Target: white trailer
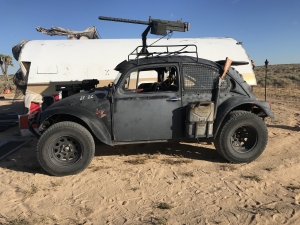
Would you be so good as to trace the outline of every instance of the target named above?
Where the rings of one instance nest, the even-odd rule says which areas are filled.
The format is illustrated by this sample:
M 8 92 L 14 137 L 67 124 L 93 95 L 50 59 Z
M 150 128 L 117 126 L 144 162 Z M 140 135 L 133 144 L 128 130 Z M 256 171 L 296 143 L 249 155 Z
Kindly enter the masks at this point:
M 17 53 L 17 59 L 20 65 L 27 87 L 24 103 L 29 110 L 27 115 L 20 116 L 19 122 L 21 134 L 24 136 L 32 134 L 28 131 L 28 115 L 41 110 L 41 104 L 43 101 L 43 96 L 53 96 L 57 102 L 61 97 L 60 92 L 56 90 L 55 86 L 58 85 L 81 83 L 84 79 L 98 79 L 100 83 L 98 86 L 106 86 L 116 78 L 118 72 L 114 70 L 117 64 L 127 59 L 129 54 L 138 46 L 142 45 L 141 39 L 92 39 L 90 40 L 34 40 L 23 43 Z M 236 70 L 240 72 L 249 86 L 256 85 L 256 80 L 249 56 L 241 44 L 236 40 L 232 38 L 173 38 L 168 40 L 164 38 L 154 45 L 185 45 L 192 44 L 197 46 L 198 57 L 214 61 L 223 60 L 227 57 L 235 61 L 245 61 L 250 64 L 237 66 Z M 149 45 L 157 40 L 151 39 L 146 40 Z M 152 51 L 156 48 L 151 48 Z M 151 74 L 148 78 L 151 79 Z
M 39 40 L 29 41 L 23 46 L 18 59 L 21 68 L 27 83 L 27 90 L 31 92 L 43 95 L 56 94 L 55 85 L 73 82 L 78 83 L 85 79 L 97 79 L 101 82 L 99 86 L 105 86 L 115 79 L 117 73 L 114 69 L 117 64 L 127 59 L 129 54 L 138 46 L 142 45 L 141 39 L 95 39 L 93 40 Z M 243 76 L 246 82 L 250 85 L 256 85 L 255 75 L 248 54 L 240 43 L 236 40 L 232 38 L 173 38 L 168 40 L 166 39 L 161 40 L 156 44 L 163 45 L 180 45 L 193 44 L 197 46 L 198 53 L 198 57 L 214 61 L 223 60 L 227 57 L 235 61 L 246 61 L 250 64 L 235 67 Z M 147 39 L 148 46 L 155 41 L 154 39 Z

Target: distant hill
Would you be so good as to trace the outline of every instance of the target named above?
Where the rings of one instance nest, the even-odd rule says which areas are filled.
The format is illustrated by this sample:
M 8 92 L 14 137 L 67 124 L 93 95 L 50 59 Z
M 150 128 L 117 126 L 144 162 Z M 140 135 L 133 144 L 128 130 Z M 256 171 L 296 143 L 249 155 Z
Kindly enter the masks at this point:
M 282 87 L 296 87 L 300 88 L 300 64 L 279 64 L 277 65 L 270 65 L 268 66 L 267 77 L 267 86 Z M 257 80 L 258 86 L 264 86 L 265 84 L 265 70 L 266 72 L 265 66 L 256 66 L 254 70 Z

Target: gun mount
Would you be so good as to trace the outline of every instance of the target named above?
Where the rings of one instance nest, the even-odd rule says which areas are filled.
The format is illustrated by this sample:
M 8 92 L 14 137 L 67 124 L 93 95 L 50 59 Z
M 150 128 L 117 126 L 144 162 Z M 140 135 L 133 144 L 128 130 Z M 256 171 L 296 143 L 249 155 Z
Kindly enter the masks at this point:
M 167 35 L 167 30 L 169 30 L 171 34 L 174 31 L 185 32 L 189 30 L 190 28 L 190 23 L 188 22 L 182 22 L 181 20 L 175 21 L 164 20 L 156 19 L 149 17 L 149 21 L 132 20 L 128 19 L 117 18 L 100 16 L 98 18 L 101 20 L 130 23 L 137 24 L 148 25 L 148 26 L 142 34 L 142 41 L 143 47 L 140 53 L 144 54 L 148 54 L 146 40 L 147 35 L 151 29 L 151 34 L 159 35 L 163 35 L 163 36 Z

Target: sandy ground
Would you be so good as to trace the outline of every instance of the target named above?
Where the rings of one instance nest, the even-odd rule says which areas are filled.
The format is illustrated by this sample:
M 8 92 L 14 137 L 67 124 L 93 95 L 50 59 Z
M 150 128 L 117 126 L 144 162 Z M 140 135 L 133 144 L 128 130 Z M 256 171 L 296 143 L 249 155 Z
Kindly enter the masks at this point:
M 266 120 L 269 132 L 269 141 L 265 152 L 254 162 L 247 164 L 229 164 L 222 159 L 215 150 L 213 145 L 205 143 L 199 144 L 182 143 L 178 144 L 162 143 L 112 147 L 97 145 L 96 154 L 90 166 L 83 172 L 77 175 L 65 177 L 54 177 L 47 174 L 41 169 L 36 159 L 35 150 L 37 141 L 33 138 L 31 142 L 16 152 L 0 162 L 0 224 L 87 224 L 229 224 L 300 224 L 300 153 L 299 149 L 300 133 L 300 104 L 299 99 L 291 100 L 271 98 L 272 109 L 276 117 L 275 121 Z M 21 139 L 18 132 L 18 126 L 1 133 L 0 138 Z M 0 101 L 3 110 L 8 107 L 12 107 L 8 101 Z

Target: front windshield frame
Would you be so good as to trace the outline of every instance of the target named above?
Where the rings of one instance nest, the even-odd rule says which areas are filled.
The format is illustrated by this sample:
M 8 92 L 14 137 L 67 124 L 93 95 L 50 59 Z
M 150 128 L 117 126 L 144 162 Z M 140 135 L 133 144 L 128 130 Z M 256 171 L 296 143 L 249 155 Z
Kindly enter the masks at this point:
M 113 83 L 115 84 L 113 85 L 117 85 L 118 82 L 122 74 L 120 71 L 119 71 Z

